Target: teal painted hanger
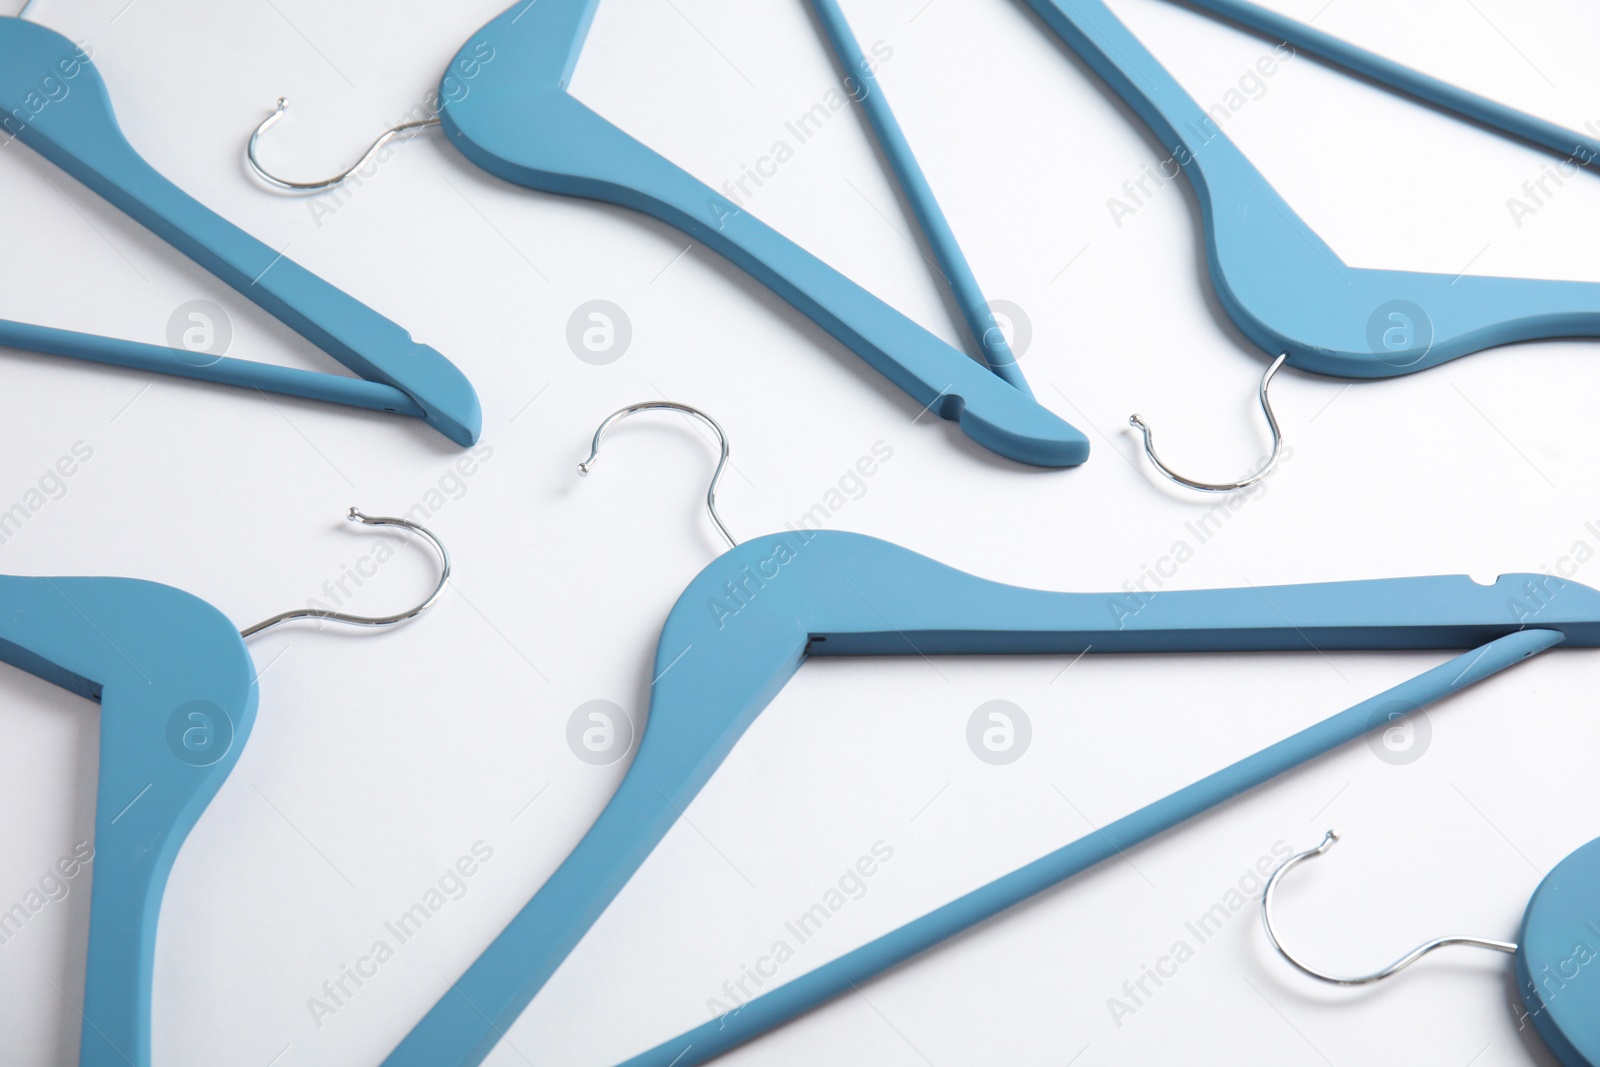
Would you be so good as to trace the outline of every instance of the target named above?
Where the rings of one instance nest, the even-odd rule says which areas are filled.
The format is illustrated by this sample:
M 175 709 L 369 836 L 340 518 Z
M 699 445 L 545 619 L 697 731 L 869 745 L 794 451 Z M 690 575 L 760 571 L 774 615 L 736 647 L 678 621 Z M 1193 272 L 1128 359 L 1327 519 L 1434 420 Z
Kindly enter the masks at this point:
M 396 134 L 441 122 L 449 140 L 468 160 L 506 181 L 539 190 L 606 201 L 652 215 L 722 255 L 778 294 L 927 409 L 958 424 L 971 439 L 1002 456 L 1039 466 L 1062 467 L 1084 463 L 1090 450 L 1086 436 L 1034 400 L 1012 352 L 878 87 L 867 62 L 831 0 L 812 0 L 847 77 L 847 89 L 862 103 L 989 369 L 952 347 L 764 223 L 728 196 L 714 190 L 579 102 L 566 89 L 599 0 L 541 0 L 518 4 L 487 24 L 459 51 L 441 82 L 439 118 L 410 122 L 385 133 L 354 166 L 325 181 L 297 182 L 275 177 L 255 159 L 256 139 L 282 115 L 282 105 L 255 130 L 248 155 L 259 176 L 281 188 L 306 191 L 330 187 L 357 170 Z
M 508 181 L 552 192 L 599 199 L 646 212 L 714 248 L 785 298 L 913 396 L 1001 455 L 1045 466 L 1074 465 L 1087 457 L 1087 441 L 1030 400 L 1011 352 L 863 52 L 834 0 L 808 0 L 929 244 L 993 375 L 975 375 L 968 360 L 768 228 L 730 199 L 703 184 L 578 102 L 566 90 L 599 0 L 544 0 L 516 5 L 489 23 L 460 50 L 440 86 L 440 116 L 398 127 L 378 140 L 371 153 L 397 133 L 439 123 L 466 158 Z M 1309 371 L 1358 379 L 1408 374 L 1490 346 L 1548 337 L 1590 337 L 1600 334 L 1600 285 L 1583 282 L 1435 274 L 1350 267 L 1296 214 L 1219 127 L 1100 0 L 1026 0 L 1027 4 L 1117 92 L 1156 134 L 1198 191 L 1212 282 L 1224 307 L 1248 338 L 1284 363 Z M 1192 5 L 1313 54 L 1375 83 L 1586 166 L 1600 154 L 1600 141 L 1447 84 L 1243 0 L 1193 0 Z M 1239 484 L 1186 479 L 1164 465 L 1146 432 L 1145 449 L 1161 473 L 1191 488 L 1226 492 L 1264 477 L 1271 463 Z M 293 184 L 257 168 L 264 178 L 290 188 L 321 188 L 338 181 Z M 1266 399 L 1263 379 L 1262 404 L 1274 432 L 1274 457 L 1281 439 Z M 1013 387 L 995 391 L 995 375 Z
M 775 988 L 739 1003 L 726 1013 L 626 1060 L 622 1067 L 690 1067 L 707 1062 L 825 1004 L 1016 905 L 1118 856 L 1302 765 L 1370 733 L 1390 729 L 1419 710 L 1564 641 L 1561 630 L 1533 628 L 1509 632 L 1207 776 Z
M 422 614 L 438 599 L 449 577 L 448 555 L 433 534 L 407 519 L 367 517 L 352 507 L 349 518 L 368 526 L 400 528 L 422 538 L 440 554 L 442 570 L 438 585 L 422 604 L 399 614 L 374 618 L 310 609 L 285 612 L 241 632 L 216 609 L 195 596 L 161 584 L 128 578 L 0 577 L 0 660 L 101 705 L 88 956 L 82 1015 L 79 1067 L 149 1067 L 154 950 L 163 892 L 182 843 L 235 765 L 255 719 L 258 700 L 257 677 L 243 639 L 293 619 L 316 619 L 373 627 L 394 625 Z
M 1189 176 L 1199 198 L 1212 280 L 1221 301 L 1242 332 L 1274 358 L 1261 381 L 1259 401 L 1273 438 L 1272 456 L 1244 480 L 1221 483 L 1190 479 L 1169 468 L 1155 450 L 1151 429 L 1137 414 L 1132 417 L 1152 466 L 1174 482 L 1203 492 L 1227 492 L 1248 487 L 1273 473 L 1281 454 L 1282 436 L 1266 390 L 1284 363 L 1315 372 L 1365 378 L 1406 374 L 1491 346 L 1540 338 L 1600 336 L 1600 284 L 1351 268 L 1297 215 L 1203 109 L 1099 0 L 1026 0 L 1035 13 L 1104 79 L 1163 141 L 1175 166 Z M 1306 52 L 1382 87 L 1557 155 L 1573 177 L 1600 157 L 1600 139 L 1534 117 L 1419 72 L 1245 0 L 1187 0 L 1189 5 Z M 977 289 L 876 81 L 835 0 L 810 0 L 844 66 L 867 88 L 860 100 L 959 297 Z
M 1600 336 L 1600 283 L 1367 269 L 1350 266 L 1286 203 L 1219 126 L 1101 0 L 1025 0 L 1029 7 L 1137 113 L 1191 180 L 1200 202 L 1211 276 L 1219 299 L 1240 330 L 1268 354 L 1287 353 L 1289 364 L 1312 372 L 1355 378 L 1379 378 L 1411 373 L 1488 347 L 1540 338 Z M 1191 5 L 1323 58 L 1375 84 L 1585 165 L 1600 156 L 1600 140 L 1500 105 L 1243 0 L 1189 0 Z
M 761 998 L 802 997 L 779 1011 L 800 1012 L 848 987 L 850 973 L 870 975 L 1108 855 L 1122 833 L 1139 840 L 1383 722 L 1396 704 L 1413 709 L 1555 644 L 1600 646 L 1600 591 L 1542 574 L 1508 575 L 1487 586 L 1466 577 L 1405 578 L 1237 589 L 1096 594 L 1037 591 L 985 581 L 876 538 L 842 532 L 801 530 L 744 541 L 715 560 L 692 581 L 671 610 L 658 642 L 647 723 L 635 758 L 612 800 L 566 860 L 386 1060 L 387 1067 L 467 1067 L 481 1062 L 675 822 L 756 717 L 807 659 L 818 656 L 1470 649 L 1475 650 L 1336 717 L 1334 725 L 1297 735 L 1263 758 L 1218 773 L 1107 836 L 1094 834 L 992 889 L 935 914 L 909 936 L 868 948 L 847 967 L 814 971 Z M 709 1025 L 733 1037 L 770 1025 L 752 1004 Z M 667 402 L 649 402 L 612 415 L 597 432 L 587 471 L 607 428 L 632 411 L 675 407 L 722 429 L 705 414 Z M 697 1032 L 693 1051 L 680 1048 L 652 1063 L 697 1063 L 709 1047 Z M 707 498 L 715 519 L 715 477 Z
M 419 418 L 463 447 L 477 441 L 482 421 L 478 398 L 466 376 L 435 349 L 414 342 L 400 327 L 210 211 L 169 182 L 137 154 L 119 129 L 104 82 L 85 51 L 62 35 L 19 18 L 4 17 L 0 27 L 0 141 L 20 140 L 355 372 L 360 378 L 337 376 L 10 321 L 0 319 L 0 345 Z

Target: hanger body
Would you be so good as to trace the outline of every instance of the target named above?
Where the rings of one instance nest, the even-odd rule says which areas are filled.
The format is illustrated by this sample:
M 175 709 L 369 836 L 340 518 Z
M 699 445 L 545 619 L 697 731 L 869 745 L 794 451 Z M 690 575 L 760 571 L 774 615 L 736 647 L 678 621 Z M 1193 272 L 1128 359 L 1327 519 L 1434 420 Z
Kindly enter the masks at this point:
M 837 0 L 808 0 L 834 54 L 849 95 L 859 104 L 883 153 L 938 262 L 940 269 L 987 364 L 996 375 L 1028 395 L 1033 395 L 1009 342 L 995 321 L 974 274 L 876 78 L 874 64 L 861 49 Z
M 1389 729 L 1399 716 L 1410 714 L 1561 642 L 1563 636 L 1554 630 L 1528 629 L 1501 636 L 1180 789 L 775 988 L 750 999 L 706 1023 L 627 1060 L 621 1067 L 693 1067 L 711 1060 L 842 995 L 951 938 L 1056 885 L 1116 857 L 1236 797 L 1375 730 Z
M 123 578 L 57 578 L 0 576 L 0 660 L 101 704 L 90 930 L 79 1060 L 81 1067 L 149 1067 L 150 1017 L 155 937 L 165 883 L 181 844 L 233 766 L 256 717 L 257 689 L 254 665 L 235 625 L 205 601 L 162 584 Z
M 1379 378 L 1414 372 L 1488 347 L 1539 338 L 1600 336 L 1600 286 L 1595 283 L 1369 269 L 1348 266 L 1289 206 L 1211 118 L 1101 0 L 1026 0 L 1028 6 L 1138 114 L 1189 177 L 1200 203 L 1212 281 L 1220 301 L 1243 333 L 1269 354 L 1288 353 L 1288 363 L 1305 370 L 1353 378 Z M 1327 58 L 1381 84 L 1566 156 L 1600 158 L 1600 142 L 1448 85 L 1241 0 L 1194 0 L 1195 5 Z
M 520 3 L 490 22 L 463 47 L 449 69 L 468 64 L 479 69 L 470 95 L 445 94 L 440 116 L 448 140 L 476 165 L 505 180 L 543 191 L 603 200 L 649 214 L 720 253 L 781 296 L 929 410 L 958 423 L 967 436 L 1002 456 L 1043 467 L 1073 466 L 1088 458 L 1088 438 L 1022 391 L 941 340 L 578 101 L 566 89 L 599 0 L 541 0 L 537 4 Z M 480 63 L 483 48 L 512 58 L 491 64 Z
M 1487 587 L 1464 577 L 1411 578 L 1226 590 L 1163 591 L 1141 602 L 1129 595 L 1044 592 L 988 582 L 872 537 L 824 531 L 770 536 L 745 542 L 712 562 L 686 589 L 667 618 L 658 647 L 649 715 L 637 755 L 611 802 L 559 869 L 385 1062 L 390 1067 L 464 1067 L 480 1062 L 608 905 L 726 756 L 740 735 L 808 657 L 826 655 L 1038 654 L 1471 648 L 1511 636 L 1512 662 L 1558 641 L 1581 647 L 1600 646 L 1600 592 L 1544 575 L 1510 575 Z
M 258 700 L 256 671 L 243 640 L 282 624 L 311 619 L 367 628 L 394 627 L 417 617 L 437 603 L 450 577 L 450 558 L 442 542 L 429 529 L 405 518 L 369 516 L 352 506 L 345 517 L 364 526 L 404 530 L 439 554 L 440 577 L 428 597 L 404 611 L 376 617 L 309 607 L 281 612 L 242 631 L 206 602 L 167 586 L 133 579 L 0 576 L 0 660 L 101 704 L 93 877 L 87 969 L 82 1017 L 79 1067 L 150 1067 L 153 954 L 163 892 L 177 851 L 236 762 L 253 724 Z
M 225 358 L 209 362 L 153 346 L 0 320 L 0 344 L 360 407 L 420 417 L 451 440 L 464 446 L 475 442 L 481 430 L 481 408 L 473 388 L 461 371 L 434 349 L 414 342 L 402 328 L 210 211 L 169 182 L 137 154 L 118 127 L 103 80 L 80 47 L 54 31 L 19 18 L 0 18 L 0 126 L 5 140 L 19 139 L 365 379 L 357 384 L 344 377 L 299 371 Z

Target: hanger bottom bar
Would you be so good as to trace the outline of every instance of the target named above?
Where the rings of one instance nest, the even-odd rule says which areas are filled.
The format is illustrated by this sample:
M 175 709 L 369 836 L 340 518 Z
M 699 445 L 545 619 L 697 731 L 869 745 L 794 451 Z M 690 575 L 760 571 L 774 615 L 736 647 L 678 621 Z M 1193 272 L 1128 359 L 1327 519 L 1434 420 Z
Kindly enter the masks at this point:
M 385 383 L 226 357 L 0 319 L 0 345 L 47 354 L 330 403 L 361 409 L 422 418 L 425 413 L 409 395 Z

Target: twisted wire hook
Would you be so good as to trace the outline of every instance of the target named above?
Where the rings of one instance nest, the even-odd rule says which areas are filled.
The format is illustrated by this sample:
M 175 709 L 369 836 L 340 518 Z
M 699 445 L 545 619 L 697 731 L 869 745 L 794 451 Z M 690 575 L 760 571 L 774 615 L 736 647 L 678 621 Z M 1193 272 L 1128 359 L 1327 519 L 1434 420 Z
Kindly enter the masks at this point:
M 441 124 L 441 120 L 437 117 L 411 121 L 389 128 L 376 139 L 356 163 L 328 179 L 308 182 L 299 182 L 277 177 L 265 169 L 258 159 L 257 150 L 260 137 L 281 119 L 289 103 L 287 97 L 279 97 L 274 109 L 252 132 L 246 145 L 246 159 L 253 172 L 263 181 L 280 189 L 297 192 L 318 191 L 336 186 L 361 169 L 386 145 L 398 136 Z
M 1274 928 L 1273 913 L 1273 897 L 1281 877 L 1303 861 L 1326 854 L 1339 839 L 1337 831 L 1329 830 L 1320 844 L 1314 848 L 1291 857 L 1280 866 L 1267 881 L 1262 899 L 1262 915 L 1268 938 L 1281 956 L 1301 972 L 1325 982 L 1345 986 L 1359 986 L 1375 983 L 1396 974 L 1438 948 L 1455 945 L 1478 947 L 1513 954 L 1519 949 L 1515 943 L 1467 936 L 1450 936 L 1435 938 L 1418 946 L 1380 970 L 1361 976 L 1338 976 L 1311 966 L 1298 959 L 1283 945 Z
M 450 559 L 446 548 L 436 535 L 422 525 L 403 518 L 369 516 L 352 506 L 347 512 L 347 520 L 369 526 L 405 529 L 422 538 L 437 552 L 440 560 L 440 575 L 436 586 L 424 600 L 410 609 L 386 616 L 362 616 L 321 609 L 299 609 L 283 612 L 241 631 L 241 637 L 248 638 L 280 624 L 295 620 L 316 619 L 359 626 L 380 627 L 395 625 L 417 617 L 435 604 L 447 586 L 451 571 Z
M 1277 357 L 1264 373 L 1258 391 L 1259 403 L 1265 415 L 1272 437 L 1272 451 L 1267 461 L 1253 474 L 1242 480 L 1229 483 L 1211 483 L 1194 480 L 1179 474 L 1161 460 L 1154 447 L 1152 430 L 1139 414 L 1131 415 L 1128 423 L 1142 432 L 1144 452 L 1158 471 L 1172 481 L 1198 491 L 1220 493 L 1248 488 L 1270 476 L 1278 466 L 1283 448 L 1283 438 L 1269 398 L 1269 384 L 1288 358 L 1286 352 Z
M 602 439 L 613 424 L 636 413 L 654 410 L 673 410 L 699 419 L 716 432 L 720 445 L 720 455 L 706 494 L 706 506 L 711 519 L 731 548 L 738 544 L 726 528 L 717 511 L 715 497 L 717 488 L 729 458 L 729 445 L 727 436 L 718 422 L 707 414 L 691 406 L 671 401 L 646 401 L 627 406 L 609 415 L 599 426 L 594 435 L 589 456 L 577 466 L 580 476 L 588 476 L 598 455 Z

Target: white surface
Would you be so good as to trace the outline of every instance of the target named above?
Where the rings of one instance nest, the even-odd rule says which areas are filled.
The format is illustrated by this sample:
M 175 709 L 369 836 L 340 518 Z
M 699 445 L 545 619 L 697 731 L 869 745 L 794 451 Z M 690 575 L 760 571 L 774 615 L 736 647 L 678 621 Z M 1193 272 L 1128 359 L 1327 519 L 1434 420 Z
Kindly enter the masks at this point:
M 425 621 L 379 636 L 284 630 L 254 644 L 264 674 L 260 719 L 236 769 L 181 851 L 166 894 L 157 958 L 154 1059 L 163 1066 L 376 1064 L 518 909 L 598 812 L 624 769 L 580 763 L 565 744 L 567 717 L 584 701 L 609 698 L 642 718 L 655 633 L 678 591 L 719 546 L 697 506 L 711 454 L 686 425 L 629 423 L 587 483 L 572 471 L 598 419 L 624 403 L 660 395 L 704 406 L 734 437 L 722 510 L 737 536 L 779 527 L 811 508 L 879 440 L 894 456 L 832 520 L 996 579 L 1052 589 L 1116 589 L 1164 554 L 1211 501 L 1153 488 L 1123 422 L 1137 408 L 1159 428 L 1172 462 L 1201 477 L 1239 474 L 1263 448 L 1250 399 L 1264 360 L 1223 318 L 1200 271 L 1194 198 L 1175 182 L 1117 228 L 1105 204 L 1160 151 L 1087 71 L 1009 0 L 850 0 L 858 37 L 894 47 L 880 75 L 989 296 L 1025 307 L 1034 333 L 1024 364 L 1043 402 L 1092 433 L 1096 455 L 1075 472 L 1025 470 L 972 447 L 731 266 L 639 215 L 497 184 L 425 134 L 330 214 L 253 186 L 238 159 L 242 137 L 281 93 L 297 102 L 268 152 L 286 171 L 325 172 L 432 88 L 446 60 L 501 4 L 38 0 L 31 17 L 92 44 L 129 138 L 152 163 L 210 206 L 393 318 L 464 367 L 483 396 L 490 457 L 469 480 L 450 477 L 460 452 L 419 423 L 5 353 L 3 504 L 81 439 L 94 457 L 0 552 L 8 573 L 137 575 L 189 589 L 246 623 L 306 599 L 374 546 L 339 520 L 345 505 L 401 513 L 440 485 L 454 494 L 431 521 L 459 562 L 454 590 Z M 1440 932 L 1509 937 L 1540 874 L 1596 833 L 1594 654 L 1558 651 L 1436 708 L 1424 758 L 1394 767 L 1359 743 L 1131 854 L 728 1058 L 727 1064 L 1542 1063 L 1518 1033 L 1507 960 L 1465 953 L 1358 996 L 1313 987 L 1272 958 L 1253 913 L 1240 913 L 1119 1027 L 1107 1005 L 1278 841 L 1307 848 L 1336 823 L 1347 841 L 1285 895 L 1286 924 L 1328 967 L 1365 968 Z M 707 1002 L 880 838 L 895 857 L 787 969 L 797 973 L 1258 747 L 1443 659 L 1435 654 L 1183 657 L 811 663 L 783 692 L 489 1062 L 604 1066 L 708 1018 Z M 1587 343 L 1503 347 L 1412 378 L 1354 385 L 1285 372 L 1274 393 L 1295 452 L 1280 474 L 1170 581 L 1174 588 L 1461 572 L 1484 578 L 1593 553 L 1600 361 Z M 1547 158 L 1301 61 L 1288 63 L 1226 127 L 1299 212 L 1353 264 L 1600 280 L 1591 237 L 1600 186 L 1574 181 L 1519 229 L 1504 204 Z M 824 50 L 798 1 L 605 0 L 575 81 L 582 99 L 714 185 L 735 175 L 834 83 Z M 199 297 L 229 309 L 236 356 L 325 368 L 312 348 L 23 148 L 0 152 L 6 211 L 5 316 L 160 342 L 171 309 Z M 1574 126 L 1599 117 L 1600 73 L 1589 55 L 1600 17 L 1577 0 L 1276 1 L 1286 11 L 1496 98 Z M 855 116 L 835 116 L 749 207 L 945 338 L 960 338 Z M 0 669 L 1 908 L 93 831 L 95 708 L 18 671 Z M 0 1059 L 7 1067 L 72 1061 L 89 897 L 83 879 L 0 951 Z M 1117 0 L 1115 8 L 1204 104 L 1218 99 L 1268 46 L 1157 0 Z M 478 840 L 494 850 L 466 891 L 319 1029 L 306 1004 Z M 1010 767 L 982 764 L 964 742 L 967 717 L 989 699 L 1015 700 L 1032 717 L 1033 748 Z M 596 297 L 627 309 L 633 345 L 609 367 L 581 363 L 564 342 L 569 314 Z M 425 586 L 427 560 L 403 552 L 354 604 L 383 611 Z

